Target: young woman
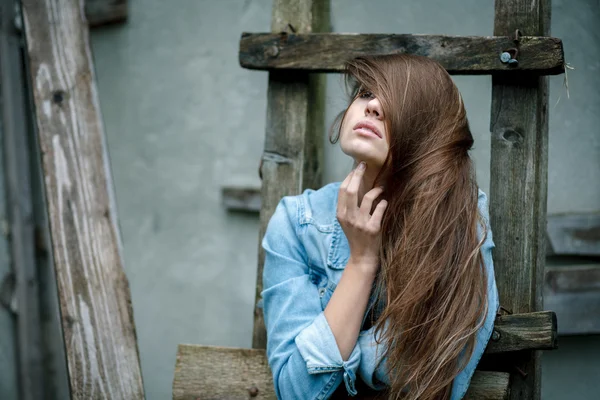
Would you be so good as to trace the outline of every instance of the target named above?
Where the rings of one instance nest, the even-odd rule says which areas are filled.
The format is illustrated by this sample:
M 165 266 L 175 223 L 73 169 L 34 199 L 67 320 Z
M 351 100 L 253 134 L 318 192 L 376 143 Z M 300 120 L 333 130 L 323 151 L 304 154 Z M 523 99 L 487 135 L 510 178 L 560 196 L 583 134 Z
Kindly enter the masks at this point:
M 349 105 L 342 115 L 339 129 L 332 142 L 339 140 L 343 152 L 355 160 L 355 167 L 344 181 L 282 199 L 270 221 L 263 242 L 265 253 L 263 304 L 267 335 L 267 353 L 277 396 L 285 400 L 327 399 L 343 390 L 361 399 L 357 387 L 366 385 L 390 399 L 462 399 L 492 332 L 498 301 L 491 254 L 494 245 L 489 227 L 486 195 L 477 188 L 473 166 L 468 152 L 474 143 L 460 93 L 445 70 L 435 61 L 422 57 L 400 54 L 357 58 L 347 64 L 347 76 L 355 88 Z

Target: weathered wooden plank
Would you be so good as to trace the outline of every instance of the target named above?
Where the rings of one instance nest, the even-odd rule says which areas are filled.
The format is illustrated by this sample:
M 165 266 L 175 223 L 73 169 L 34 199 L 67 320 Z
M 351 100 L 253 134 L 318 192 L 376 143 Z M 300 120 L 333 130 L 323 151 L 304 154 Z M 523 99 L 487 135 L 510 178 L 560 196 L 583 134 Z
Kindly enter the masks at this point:
M 548 215 L 548 226 L 547 230 L 548 234 L 548 244 L 547 253 L 551 255 L 579 255 L 600 256 L 600 213 L 580 213 L 578 214 L 564 214 Z
M 379 54 L 410 53 L 429 57 L 438 61 L 452 74 L 476 75 L 512 71 L 525 71 L 543 75 L 559 74 L 564 72 L 564 57 L 561 39 L 546 37 L 523 37 L 521 40 L 517 66 L 502 63 L 499 56 L 506 50 L 515 47 L 514 38 L 508 37 L 489 37 L 399 34 L 343 34 L 321 33 L 303 34 L 279 33 L 243 33 L 240 40 L 239 57 L 240 65 L 245 68 L 263 70 L 291 69 L 318 72 L 343 72 L 345 60 L 367 54 Z
M 496 318 L 493 335 L 486 349 L 486 353 L 490 354 L 519 351 L 522 350 L 548 350 L 557 348 L 557 324 L 556 313 L 549 311 L 543 311 L 524 314 L 503 315 Z
M 85 0 L 85 14 L 90 27 L 95 27 L 108 24 L 126 22 L 128 15 L 128 4 L 127 0 Z
M 107 398 L 140 399 L 144 397 L 128 282 L 125 276 L 110 172 L 89 43 L 89 32 L 78 0 L 24 0 L 22 4 L 29 75 L 32 83 L 36 125 L 45 177 L 45 189 L 65 344 L 72 399 Z
M 472 379 L 468 390 L 465 396 L 465 400 L 486 400 L 507 399 L 509 395 L 509 384 L 510 374 L 502 372 L 476 371 Z
M 175 370 L 173 386 L 173 400 L 194 399 L 198 398 L 207 399 L 249 399 L 254 392 L 256 399 L 276 399 L 271 373 L 264 349 L 245 349 L 188 345 L 179 345 Z
M 26 400 L 43 398 L 44 392 L 44 362 L 42 348 L 39 282 L 35 256 L 33 206 L 27 125 L 26 99 L 23 89 L 24 79 L 21 61 L 21 49 L 20 38 L 14 28 L 15 12 L 14 2 L 2 0 L 0 4 L 1 29 L 0 34 L 0 77 L 2 130 L 5 149 L 4 160 L 7 194 L 8 229 L 10 229 L 10 250 L 15 281 L 14 292 L 16 318 L 17 350 L 17 362 L 20 398 Z
M 600 265 L 579 265 L 547 268 L 544 292 L 544 308 L 553 310 L 560 321 L 559 331 L 560 335 L 583 334 L 600 334 L 600 277 Z
M 252 212 L 260 212 L 261 206 L 260 189 L 247 187 L 222 187 L 222 202 L 224 207 L 229 210 Z
M 279 71 L 269 73 L 266 133 L 264 151 L 261 163 L 262 189 L 261 193 L 262 205 L 260 216 L 259 251 L 256 292 L 256 304 L 254 316 L 253 348 L 266 348 L 266 334 L 261 306 L 262 278 L 264 259 L 264 252 L 260 244 L 268 223 L 278 203 L 283 196 L 298 194 L 305 188 L 310 187 L 315 188 L 320 186 L 322 162 L 322 130 L 324 121 L 325 81 L 323 76 L 311 76 L 307 73 Z M 274 0 L 271 28 L 274 33 L 292 29 L 300 33 L 309 33 L 329 30 L 329 0 L 308 0 L 299 2 L 291 0 Z
M 496 245 L 494 253 L 495 269 L 501 304 L 515 314 L 542 310 L 542 291 L 545 257 L 548 149 L 548 82 L 547 77 L 493 75 L 492 88 L 491 132 L 492 136 L 490 201 L 491 223 Z M 495 0 L 495 14 L 494 35 L 514 37 L 517 28 L 525 36 L 548 36 L 550 26 L 550 0 Z M 540 398 L 540 353 L 536 351 L 524 351 L 512 356 L 506 370 L 515 371 L 515 366 L 525 373 L 512 375 L 510 399 L 531 400 Z
M 245 349 L 190 345 L 181 344 L 178 349 L 173 385 L 173 400 L 184 400 L 208 399 L 217 400 L 246 400 L 251 397 L 261 400 L 276 400 L 271 373 L 264 349 Z M 479 400 L 483 399 L 492 400 L 506 399 L 507 394 L 509 373 L 476 371 L 469 388 L 466 398 Z

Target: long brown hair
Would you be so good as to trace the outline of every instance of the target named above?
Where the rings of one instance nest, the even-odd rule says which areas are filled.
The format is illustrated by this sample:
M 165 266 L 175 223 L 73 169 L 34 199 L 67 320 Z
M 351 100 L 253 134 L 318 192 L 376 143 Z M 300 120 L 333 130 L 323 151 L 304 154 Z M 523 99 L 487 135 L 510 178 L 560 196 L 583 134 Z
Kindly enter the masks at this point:
M 390 380 L 389 399 L 449 400 L 453 380 L 466 365 L 474 349 L 476 332 L 483 323 L 487 309 L 487 283 L 480 249 L 485 237 L 478 236 L 478 226 L 483 228 L 478 210 L 478 192 L 473 165 L 468 152 L 474 144 L 462 98 L 452 79 L 440 64 L 428 58 L 404 54 L 359 57 L 346 64 L 346 78 L 353 88 L 352 102 L 362 89 L 372 92 L 381 102 L 391 150 L 375 184 L 385 186 L 385 197 L 388 202 L 382 225 L 381 267 L 377 278 L 378 308 L 382 310 L 375 323 L 375 337 L 383 346 L 387 370 Z

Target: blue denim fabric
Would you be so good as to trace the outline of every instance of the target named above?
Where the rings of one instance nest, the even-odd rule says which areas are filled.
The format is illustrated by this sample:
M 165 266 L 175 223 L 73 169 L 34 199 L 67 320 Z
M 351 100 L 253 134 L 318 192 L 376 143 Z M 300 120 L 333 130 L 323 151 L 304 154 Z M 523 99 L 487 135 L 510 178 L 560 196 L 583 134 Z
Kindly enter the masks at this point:
M 262 303 L 267 333 L 267 355 L 278 399 L 289 400 L 328 399 L 342 382 L 350 395 L 357 395 L 355 384 L 358 375 L 370 387 L 380 390 L 390 383 L 384 372 L 384 359 L 381 363 L 374 337 L 374 328 L 360 332 L 358 340 L 348 360 L 343 361 L 334 337 L 323 312 L 341 277 L 349 256 L 349 245 L 336 216 L 337 195 L 340 183 L 332 183 L 318 190 L 306 190 L 302 195 L 283 197 L 269 223 L 262 244 L 265 251 Z M 488 312 L 484 323 L 477 333 L 476 348 L 468 364 L 453 381 L 451 400 L 457 400 L 463 397 L 469 385 L 471 378 L 492 334 L 495 316 L 499 306 L 491 253 L 494 244 L 489 226 L 487 199 L 483 192 L 479 190 L 479 209 L 488 228 L 486 240 L 481 250 L 488 275 Z M 373 294 L 368 307 L 373 305 Z

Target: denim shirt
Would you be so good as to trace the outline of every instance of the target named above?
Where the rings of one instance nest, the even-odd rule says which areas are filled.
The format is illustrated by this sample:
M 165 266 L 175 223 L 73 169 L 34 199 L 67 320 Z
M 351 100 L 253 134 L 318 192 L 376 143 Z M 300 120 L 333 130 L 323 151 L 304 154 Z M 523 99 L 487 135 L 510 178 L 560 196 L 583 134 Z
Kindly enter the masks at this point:
M 318 190 L 306 190 L 302 195 L 283 197 L 269 223 L 262 243 L 265 253 L 263 279 L 262 304 L 267 332 L 267 357 L 273 376 L 275 391 L 278 399 L 328 399 L 342 382 L 351 396 L 357 395 L 355 384 L 358 375 L 371 388 L 380 390 L 389 385 L 389 379 L 384 372 L 384 359 L 380 364 L 381 348 L 374 340 L 374 327 L 360 332 L 356 345 L 347 360 L 343 360 L 332 332 L 324 315 L 324 311 L 341 277 L 350 254 L 348 241 L 336 217 L 337 197 L 340 183 L 332 183 Z M 499 307 L 491 253 L 494 246 L 488 220 L 487 197 L 480 189 L 478 197 L 479 210 L 488 229 L 486 239 L 481 249 L 488 280 L 488 310 L 484 324 L 477 332 L 475 349 L 467 365 L 453 381 L 451 400 L 463 399 L 475 369 L 486 347 L 492 333 L 496 313 Z M 368 307 L 372 307 L 374 296 L 372 292 Z

